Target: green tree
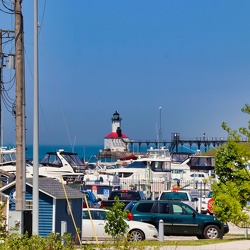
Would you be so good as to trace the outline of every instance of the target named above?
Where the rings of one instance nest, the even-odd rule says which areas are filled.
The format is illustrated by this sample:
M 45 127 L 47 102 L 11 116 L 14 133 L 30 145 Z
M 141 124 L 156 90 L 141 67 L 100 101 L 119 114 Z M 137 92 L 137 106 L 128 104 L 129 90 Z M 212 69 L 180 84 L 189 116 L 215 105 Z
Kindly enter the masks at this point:
M 228 142 L 219 148 L 215 156 L 215 172 L 218 177 L 219 181 L 212 186 L 214 202 L 213 211 L 216 215 L 216 217 L 225 222 L 231 222 L 240 227 L 245 227 L 246 225 L 250 225 L 250 215 L 247 203 L 250 199 L 250 173 L 247 168 L 250 164 L 250 149 L 249 145 L 250 137 L 250 120 L 248 123 L 248 128 L 241 128 L 237 131 L 228 127 L 226 123 L 222 124 L 223 129 L 228 132 Z M 242 109 L 242 113 L 250 114 L 250 106 L 246 104 Z M 241 139 L 242 135 L 247 137 L 243 143 Z
M 2 239 L 6 238 L 7 234 L 8 234 L 6 228 L 7 228 L 6 221 L 6 216 L 4 214 L 5 206 L 6 208 L 7 204 L 6 199 L 4 202 L 0 202 L 0 240 L 4 240 Z
M 115 197 L 115 201 L 113 205 L 110 210 L 110 211 L 107 212 L 107 214 L 106 218 L 107 222 L 105 225 L 105 232 L 112 236 L 115 240 L 119 240 L 124 239 L 125 236 L 128 230 L 128 226 L 125 220 L 127 213 L 126 211 L 123 211 L 124 203 L 119 201 L 119 197 Z

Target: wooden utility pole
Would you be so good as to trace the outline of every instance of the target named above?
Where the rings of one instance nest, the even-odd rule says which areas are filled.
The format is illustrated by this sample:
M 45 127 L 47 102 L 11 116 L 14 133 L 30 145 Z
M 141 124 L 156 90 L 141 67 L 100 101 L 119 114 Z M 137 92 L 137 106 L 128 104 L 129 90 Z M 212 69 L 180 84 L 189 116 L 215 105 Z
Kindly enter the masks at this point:
M 24 51 L 23 34 L 23 18 L 21 8 L 22 0 L 15 0 L 15 4 L 14 8 L 15 12 L 15 44 L 16 52 L 15 50 L 16 57 L 15 55 L 16 78 L 16 113 L 15 111 L 16 117 L 16 210 L 25 210 L 24 203 L 25 205 L 25 201 L 23 197 L 23 178 L 25 178 L 23 175 L 23 166 L 24 168 L 23 155 L 25 146 L 23 145 L 24 141 L 23 130 L 23 97 L 24 75 L 24 56 L 23 49 Z

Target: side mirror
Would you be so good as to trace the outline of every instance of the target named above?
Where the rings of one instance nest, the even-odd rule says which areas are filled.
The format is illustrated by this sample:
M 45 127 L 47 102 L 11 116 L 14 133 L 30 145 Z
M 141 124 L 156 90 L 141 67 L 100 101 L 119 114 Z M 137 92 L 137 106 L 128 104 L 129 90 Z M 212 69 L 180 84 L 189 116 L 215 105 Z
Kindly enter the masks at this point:
M 197 215 L 193 212 L 192 215 L 194 217 Z
M 193 197 L 193 201 L 198 201 L 198 198 L 196 196 L 194 199 Z
M 159 197 L 156 197 L 155 200 L 159 200 Z

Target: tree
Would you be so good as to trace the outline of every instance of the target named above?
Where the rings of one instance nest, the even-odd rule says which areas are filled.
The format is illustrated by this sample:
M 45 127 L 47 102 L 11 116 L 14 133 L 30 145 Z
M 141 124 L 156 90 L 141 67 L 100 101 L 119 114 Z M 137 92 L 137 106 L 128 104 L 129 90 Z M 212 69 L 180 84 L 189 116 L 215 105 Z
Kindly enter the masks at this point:
M 125 211 L 123 211 L 124 203 L 119 201 L 119 199 L 116 195 L 115 200 L 115 201 L 113 205 L 110 210 L 110 211 L 107 212 L 107 214 L 106 218 L 107 222 L 105 225 L 105 232 L 112 236 L 114 239 L 119 240 L 124 238 L 128 229 L 128 225 L 124 219 L 127 217 L 127 212 Z
M 226 123 L 221 124 L 223 129 L 228 132 L 228 142 L 219 148 L 215 156 L 215 172 L 218 177 L 219 181 L 213 184 L 213 211 L 216 215 L 217 218 L 224 222 L 231 222 L 240 227 L 245 227 L 250 225 L 250 217 L 249 208 L 247 205 L 250 200 L 250 173 L 249 169 L 250 163 L 250 120 L 248 123 L 248 128 L 241 128 L 237 131 L 228 127 Z M 250 106 L 246 104 L 242 109 L 243 114 L 244 113 L 250 114 Z M 241 141 L 241 136 L 246 136 L 245 142 Z

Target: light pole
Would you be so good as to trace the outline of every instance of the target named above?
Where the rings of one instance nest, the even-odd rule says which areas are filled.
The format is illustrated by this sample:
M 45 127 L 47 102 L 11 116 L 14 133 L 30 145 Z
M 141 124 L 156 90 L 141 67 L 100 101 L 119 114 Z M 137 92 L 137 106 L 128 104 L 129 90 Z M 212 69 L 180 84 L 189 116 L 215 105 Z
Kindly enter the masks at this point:
M 159 130 L 159 145 L 162 141 L 162 134 L 161 121 L 161 113 L 162 107 L 159 107 L 159 110 L 160 114 L 159 112 L 160 117 L 160 121 Z

